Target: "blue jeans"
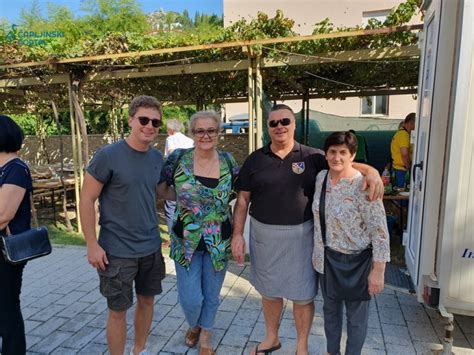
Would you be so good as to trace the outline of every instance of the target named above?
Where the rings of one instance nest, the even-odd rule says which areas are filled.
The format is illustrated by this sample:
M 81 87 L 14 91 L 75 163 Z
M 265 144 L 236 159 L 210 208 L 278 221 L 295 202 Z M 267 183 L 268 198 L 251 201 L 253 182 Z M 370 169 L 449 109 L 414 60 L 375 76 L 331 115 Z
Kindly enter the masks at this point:
M 405 187 L 405 177 L 407 173 L 407 171 L 394 169 L 394 173 L 395 177 L 394 185 L 398 187 L 403 188 Z
M 216 315 L 220 302 L 219 297 L 225 276 L 227 267 L 220 271 L 215 271 L 211 259 L 210 254 L 206 251 L 195 251 L 193 255 L 189 270 L 175 262 L 177 280 L 178 298 L 189 326 L 194 327 L 199 326 L 205 330 L 211 330 L 214 324 Z
M 394 173 L 395 177 L 394 185 L 401 188 L 405 188 L 405 186 L 406 180 L 405 182 L 407 171 L 394 169 Z M 408 201 L 400 201 L 401 206 L 406 207 L 408 206 Z

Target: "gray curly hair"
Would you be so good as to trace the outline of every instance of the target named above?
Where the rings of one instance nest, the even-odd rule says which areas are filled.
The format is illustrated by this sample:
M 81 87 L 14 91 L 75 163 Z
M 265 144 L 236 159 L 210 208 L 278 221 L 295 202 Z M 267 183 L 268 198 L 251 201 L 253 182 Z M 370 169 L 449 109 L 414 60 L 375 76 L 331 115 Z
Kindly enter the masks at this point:
M 213 110 L 206 110 L 204 111 L 199 111 L 193 114 L 190 118 L 188 126 L 189 132 L 191 134 L 192 134 L 195 127 L 196 121 L 197 119 L 204 118 L 210 118 L 214 120 L 217 126 L 217 129 L 220 130 L 221 128 L 221 124 L 222 124 L 220 115 L 215 111 Z

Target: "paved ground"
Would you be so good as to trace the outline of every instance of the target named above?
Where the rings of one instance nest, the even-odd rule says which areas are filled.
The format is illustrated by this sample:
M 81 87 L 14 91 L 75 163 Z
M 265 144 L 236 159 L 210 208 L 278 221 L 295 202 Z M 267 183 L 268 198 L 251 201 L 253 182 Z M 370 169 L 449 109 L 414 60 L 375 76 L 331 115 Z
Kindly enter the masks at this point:
M 25 319 L 29 354 L 101 354 L 107 351 L 104 329 L 106 316 L 106 303 L 99 293 L 97 273 L 86 263 L 85 249 L 78 247 L 56 248 L 50 256 L 31 262 L 26 268 L 22 297 L 23 313 Z M 439 343 L 443 332 L 442 320 L 436 312 L 422 307 L 413 296 L 389 288 L 371 303 L 369 330 L 363 354 L 409 354 L 426 353 L 430 343 Z M 263 338 L 264 326 L 258 295 L 248 282 L 248 267 L 243 269 L 231 264 L 222 292 L 222 299 L 215 326 L 214 341 L 218 354 L 245 354 Z M 177 299 L 174 265 L 167 259 L 168 275 L 164 282 L 164 292 L 156 301 L 155 314 L 148 346 L 152 354 L 198 354 L 195 349 L 189 350 L 183 344 L 184 333 L 187 327 Z M 455 342 L 456 354 L 474 354 L 474 318 L 456 316 Z M 281 339 L 283 348 L 274 354 L 294 354 L 295 334 L 292 320 L 291 302 L 286 304 L 281 324 Z M 325 340 L 323 334 L 322 303 L 319 297 L 310 340 L 312 354 L 322 354 L 325 347 Z M 131 326 L 132 316 L 130 311 L 129 324 L 129 339 L 127 343 L 127 355 L 130 348 L 133 335 Z

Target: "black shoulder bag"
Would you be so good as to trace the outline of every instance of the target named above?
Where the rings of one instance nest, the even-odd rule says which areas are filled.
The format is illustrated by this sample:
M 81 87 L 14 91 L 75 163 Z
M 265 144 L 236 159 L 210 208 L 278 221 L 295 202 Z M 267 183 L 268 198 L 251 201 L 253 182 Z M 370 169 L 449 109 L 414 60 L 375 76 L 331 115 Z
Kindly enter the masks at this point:
M 47 227 L 42 226 L 38 228 L 38 220 L 31 191 L 29 195 L 33 220 L 36 227 L 23 232 L 12 235 L 9 226 L 7 225 L 5 230 L 6 234 L 1 236 L 1 243 L 0 247 L 4 255 L 5 260 L 9 263 L 14 264 L 19 264 L 36 258 L 50 254 L 52 251 L 52 247 L 48 235 Z
M 52 247 L 48 235 L 47 229 L 43 226 L 35 228 L 13 235 L 11 234 L 8 225 L 6 228 L 6 236 L 2 236 L 3 248 L 3 253 L 6 261 L 12 264 L 18 264 L 43 256 L 50 254 L 52 250 Z M 30 193 L 30 198 L 33 218 L 36 225 L 38 225 L 37 221 L 36 212 L 31 194 Z
M 372 247 L 370 246 L 366 249 L 358 253 L 352 254 L 345 254 L 332 249 L 327 246 L 326 239 L 325 206 L 326 185 L 328 177 L 327 172 L 323 182 L 320 196 L 319 213 L 322 237 L 324 248 L 324 274 L 322 278 L 326 292 L 327 297 L 334 300 L 359 301 L 372 299 L 368 292 L 368 277 L 372 267 Z

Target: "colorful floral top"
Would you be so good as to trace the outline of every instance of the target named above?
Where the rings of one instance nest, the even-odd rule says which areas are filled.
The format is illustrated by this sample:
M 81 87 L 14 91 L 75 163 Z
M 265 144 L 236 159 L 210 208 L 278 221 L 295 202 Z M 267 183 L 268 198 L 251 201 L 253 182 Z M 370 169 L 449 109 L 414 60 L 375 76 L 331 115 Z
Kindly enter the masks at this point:
M 329 173 L 326 188 L 326 238 L 327 246 L 334 250 L 348 254 L 356 253 L 365 249 L 371 244 L 373 248 L 373 261 L 388 262 L 390 258 L 389 236 L 384 207 L 381 200 L 369 201 L 366 191 L 362 191 L 363 177 L 359 171 L 354 177 L 341 179 L 335 187 L 331 185 Z M 312 209 L 314 216 L 314 237 L 313 266 L 318 273 L 324 273 L 324 249 L 321 232 L 319 213 L 319 204 L 321 189 L 327 170 L 323 170 L 317 175 Z
M 232 179 L 238 175 L 239 167 L 230 153 L 218 151 L 220 166 L 220 175 L 217 187 L 211 188 L 204 186 L 195 176 L 193 172 L 193 165 L 194 149 L 186 150 L 183 155 L 183 149 L 176 149 L 166 160 L 162 173 L 162 180 L 166 181 L 169 186 L 174 185 L 177 194 L 176 209 L 173 218 L 173 226 L 175 226 L 179 217 L 183 224 L 183 236 L 178 236 L 172 228 L 171 235 L 171 244 L 170 257 L 183 266 L 189 268 L 193 254 L 199 244 L 201 237 L 203 237 L 207 250 L 210 254 L 214 269 L 219 271 L 225 268 L 230 254 L 230 235 L 222 236 L 222 222 L 231 220 L 230 200 L 235 196 Z M 228 160 L 232 168 L 232 173 L 229 169 Z

